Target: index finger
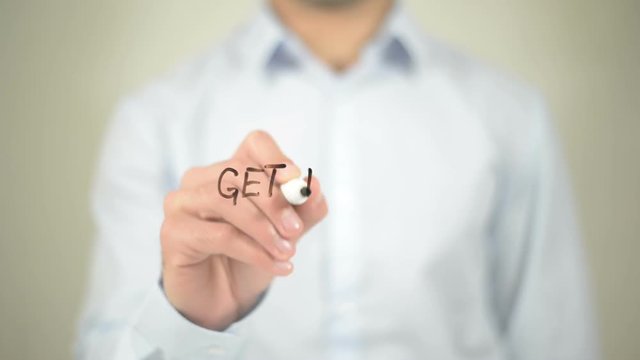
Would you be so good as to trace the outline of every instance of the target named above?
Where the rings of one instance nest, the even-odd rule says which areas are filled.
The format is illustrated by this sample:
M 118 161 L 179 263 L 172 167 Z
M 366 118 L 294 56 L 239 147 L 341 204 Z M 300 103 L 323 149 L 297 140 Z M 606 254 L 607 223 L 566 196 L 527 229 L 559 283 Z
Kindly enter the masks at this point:
M 268 165 L 275 165 L 284 164 L 285 167 L 274 166 L 272 171 L 276 171 L 275 177 L 276 183 L 283 184 L 290 180 L 301 176 L 300 170 L 281 150 L 270 134 L 262 130 L 255 130 L 248 134 L 239 147 L 234 155 L 234 157 L 256 164 L 263 168 Z

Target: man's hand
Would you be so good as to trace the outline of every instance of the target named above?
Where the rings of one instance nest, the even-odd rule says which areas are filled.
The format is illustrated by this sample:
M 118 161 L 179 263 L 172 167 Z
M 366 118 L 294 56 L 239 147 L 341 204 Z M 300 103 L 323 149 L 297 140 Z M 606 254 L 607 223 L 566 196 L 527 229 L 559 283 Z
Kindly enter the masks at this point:
M 277 171 L 275 180 L 279 184 L 300 176 L 300 170 L 281 151 L 273 139 L 266 132 L 256 131 L 248 135 L 234 155 L 232 159 L 205 167 L 193 168 L 184 175 L 179 190 L 167 194 L 164 207 L 165 217 L 161 232 L 164 290 L 171 304 L 189 320 L 200 326 L 214 330 L 224 330 L 253 307 L 258 297 L 269 285 L 275 275 L 286 276 L 294 270 L 289 260 L 294 255 L 296 244 L 302 235 L 327 215 L 327 205 L 315 176 L 311 184 L 312 194 L 306 203 L 295 208 L 286 201 L 278 186 L 274 186 L 272 198 L 265 195 L 238 199 L 237 205 L 219 194 L 217 180 L 221 172 L 227 167 L 242 169 L 249 167 L 262 167 L 266 164 L 283 163 L 288 166 Z M 222 187 L 242 188 L 242 177 L 225 177 Z M 252 173 L 252 179 L 268 185 L 269 178 L 267 173 Z

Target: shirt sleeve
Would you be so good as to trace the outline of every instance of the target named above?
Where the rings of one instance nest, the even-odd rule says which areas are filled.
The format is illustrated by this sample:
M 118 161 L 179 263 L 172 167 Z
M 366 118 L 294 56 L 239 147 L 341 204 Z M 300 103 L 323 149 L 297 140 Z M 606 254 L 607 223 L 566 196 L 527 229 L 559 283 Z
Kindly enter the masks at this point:
M 518 153 L 519 165 L 511 164 L 504 169 L 499 206 L 493 230 L 496 259 L 492 260 L 496 311 L 511 359 L 549 359 L 582 360 L 599 359 L 600 355 L 585 257 L 578 228 L 567 171 L 543 101 L 539 97 L 533 110 L 534 118 L 530 125 L 519 129 L 521 135 L 512 138 L 525 143 L 523 153 Z
M 208 330 L 191 323 L 170 305 L 159 283 L 161 273 L 160 228 L 163 219 L 162 206 L 164 195 L 172 185 L 168 175 L 162 130 L 158 118 L 152 111 L 162 105 L 143 99 L 136 98 L 121 103 L 108 128 L 92 190 L 92 212 L 96 228 L 88 290 L 84 310 L 79 323 L 75 351 L 77 359 L 113 359 L 120 360 L 143 359 L 236 359 L 242 349 L 244 321 L 240 320 L 221 332 Z

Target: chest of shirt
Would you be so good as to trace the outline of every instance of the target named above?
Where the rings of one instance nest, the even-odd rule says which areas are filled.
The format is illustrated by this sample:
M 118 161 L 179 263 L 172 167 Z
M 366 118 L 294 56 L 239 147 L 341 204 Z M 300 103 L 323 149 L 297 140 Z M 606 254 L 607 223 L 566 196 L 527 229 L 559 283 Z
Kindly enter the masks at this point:
M 489 327 L 484 308 L 486 273 L 485 235 L 491 214 L 495 190 L 494 151 L 478 114 L 444 86 L 428 86 L 399 79 L 352 88 L 325 88 L 292 78 L 275 85 L 238 84 L 202 102 L 200 111 L 170 132 L 176 180 L 190 167 L 210 164 L 228 159 L 250 130 L 261 129 L 269 132 L 287 155 L 303 169 L 310 167 L 321 184 L 329 205 L 329 215 L 321 225 L 306 236 L 295 257 L 296 270 L 291 277 L 273 284 L 268 298 L 254 317 L 256 327 L 278 320 L 290 334 L 320 334 L 309 330 L 309 323 L 323 324 L 324 319 L 349 319 L 347 304 L 357 304 L 359 322 L 366 325 L 369 336 L 388 331 L 398 324 L 415 323 L 416 328 L 439 323 L 456 323 L 469 330 L 468 320 Z M 446 308 L 457 299 L 475 299 L 472 307 L 452 305 L 450 313 Z M 304 314 L 305 321 L 282 319 L 284 308 L 288 314 Z M 463 319 L 459 321 L 443 320 L 449 317 Z
M 303 169 L 310 167 L 321 183 L 331 209 L 326 222 L 353 231 L 352 235 L 367 239 L 368 260 L 375 261 L 380 257 L 394 256 L 420 267 L 446 249 L 447 245 L 457 241 L 471 241 L 470 246 L 482 246 L 478 235 L 484 231 L 491 211 L 495 184 L 493 147 L 477 113 L 444 86 L 435 83 L 431 86 L 397 77 L 358 86 L 320 87 L 301 78 L 286 78 L 276 83 L 232 84 L 224 91 L 203 100 L 194 117 L 181 122 L 170 132 L 175 178 L 192 166 L 209 164 L 228 159 L 249 132 L 256 129 L 265 130 L 271 134 L 285 153 Z M 394 246 L 399 241 L 403 246 Z

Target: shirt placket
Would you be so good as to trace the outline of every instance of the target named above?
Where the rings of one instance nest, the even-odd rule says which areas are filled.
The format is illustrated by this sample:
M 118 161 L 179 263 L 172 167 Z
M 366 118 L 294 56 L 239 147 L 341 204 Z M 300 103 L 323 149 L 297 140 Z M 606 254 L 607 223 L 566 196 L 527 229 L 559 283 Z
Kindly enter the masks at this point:
M 361 359 L 361 332 L 358 316 L 358 307 L 362 270 L 362 248 L 358 210 L 358 175 L 359 171 L 357 157 L 358 150 L 357 135 L 359 130 L 356 126 L 354 105 L 345 83 L 334 82 L 328 92 L 327 137 L 326 159 L 331 173 L 328 179 L 328 198 L 330 202 L 330 212 L 326 250 L 327 328 L 329 359 Z

